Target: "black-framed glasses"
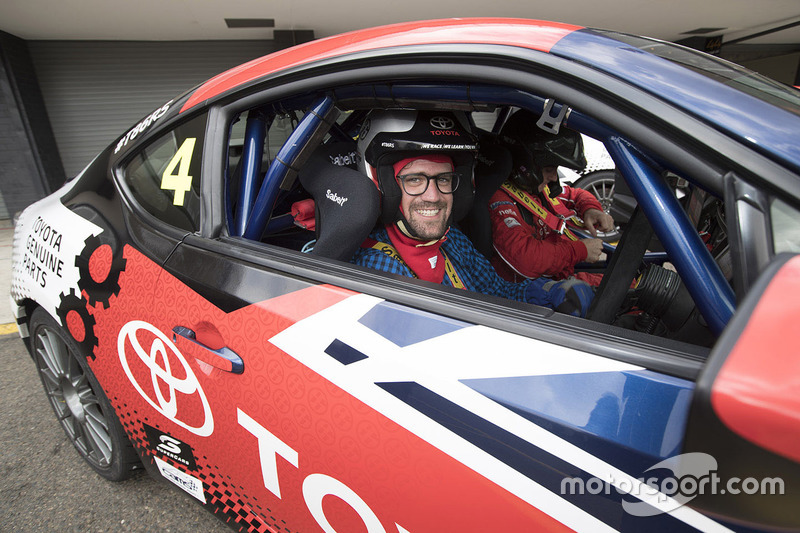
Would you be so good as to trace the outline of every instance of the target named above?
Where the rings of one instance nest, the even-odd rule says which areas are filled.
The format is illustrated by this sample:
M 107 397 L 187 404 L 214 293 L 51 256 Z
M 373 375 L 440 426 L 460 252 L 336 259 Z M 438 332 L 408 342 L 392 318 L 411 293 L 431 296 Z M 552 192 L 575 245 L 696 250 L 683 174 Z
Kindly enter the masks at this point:
M 432 179 L 440 193 L 445 194 L 452 194 L 458 187 L 460 175 L 454 172 L 446 172 L 431 176 L 421 173 L 414 173 L 397 176 L 405 193 L 411 196 L 418 196 L 423 194 L 427 189 Z

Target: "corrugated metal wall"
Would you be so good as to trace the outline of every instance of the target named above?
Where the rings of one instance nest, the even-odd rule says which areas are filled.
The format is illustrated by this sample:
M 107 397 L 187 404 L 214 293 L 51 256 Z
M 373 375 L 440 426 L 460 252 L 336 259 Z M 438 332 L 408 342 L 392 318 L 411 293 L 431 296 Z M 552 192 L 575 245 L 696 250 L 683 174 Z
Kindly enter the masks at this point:
M 71 177 L 78 173 L 107 145 L 160 105 L 216 74 L 277 49 L 273 41 L 259 41 L 136 42 L 104 41 L 29 41 L 28 44 L 66 175 Z
M 51 190 L 55 184 L 64 183 L 64 173 L 27 46 L 24 40 L 0 31 L 0 197 L 0 219 L 9 218 Z
M 22 175 L 36 175 L 35 165 L 29 152 L 21 141 L 25 136 L 24 127 L 17 108 L 14 104 L 14 96 L 4 68 L 0 72 L 0 172 L 5 180 L 10 180 Z M 8 209 L 4 196 L 8 194 L 0 190 L 0 220 L 11 218 L 13 208 Z M 30 200 L 24 202 L 26 205 L 35 199 L 32 195 Z

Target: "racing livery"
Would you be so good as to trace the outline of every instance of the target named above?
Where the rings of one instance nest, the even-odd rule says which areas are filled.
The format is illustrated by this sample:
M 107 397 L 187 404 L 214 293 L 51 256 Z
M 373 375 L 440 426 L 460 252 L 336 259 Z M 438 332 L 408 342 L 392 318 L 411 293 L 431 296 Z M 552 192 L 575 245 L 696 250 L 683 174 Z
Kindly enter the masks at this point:
M 476 19 L 416 22 L 373 29 L 309 43 L 245 64 L 159 107 L 112 143 L 80 175 L 21 214 L 14 232 L 11 304 L 49 399 L 68 437 L 90 466 L 109 480 L 122 480 L 141 465 L 242 532 L 593 531 L 775 531 L 800 527 L 794 503 L 800 495 L 798 364 L 791 323 L 799 316 L 796 210 L 800 202 L 800 150 L 777 139 L 800 126 L 800 99 L 794 89 L 781 89 L 732 65 L 729 77 L 750 76 L 749 93 L 704 74 L 697 63 L 722 68 L 709 56 L 641 38 L 540 21 Z M 365 204 L 355 179 L 353 142 L 371 109 L 395 107 L 497 113 L 498 127 L 514 107 L 534 110 L 551 129 L 566 124 L 603 142 L 638 204 L 603 269 L 604 276 L 588 319 L 554 314 L 543 308 L 375 272 L 339 259 L 363 230 L 350 232 Z M 474 177 L 475 203 L 460 223 L 475 242 L 486 235 L 497 153 L 483 152 Z M 676 174 L 692 184 L 680 197 L 670 181 Z M 654 91 L 653 79 L 669 77 L 675 83 Z M 650 77 L 636 77 L 632 64 L 649 68 Z

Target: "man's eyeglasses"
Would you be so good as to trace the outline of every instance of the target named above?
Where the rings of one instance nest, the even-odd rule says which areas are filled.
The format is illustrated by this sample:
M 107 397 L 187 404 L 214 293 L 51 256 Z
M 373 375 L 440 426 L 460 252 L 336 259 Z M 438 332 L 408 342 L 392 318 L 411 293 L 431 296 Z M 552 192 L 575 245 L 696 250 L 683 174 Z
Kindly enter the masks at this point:
M 443 194 L 451 194 L 458 188 L 460 174 L 452 172 L 447 172 L 431 176 L 420 173 L 416 173 L 401 175 L 397 176 L 405 193 L 411 196 L 418 196 L 423 194 L 427 189 L 431 180 L 433 180 L 438 190 Z

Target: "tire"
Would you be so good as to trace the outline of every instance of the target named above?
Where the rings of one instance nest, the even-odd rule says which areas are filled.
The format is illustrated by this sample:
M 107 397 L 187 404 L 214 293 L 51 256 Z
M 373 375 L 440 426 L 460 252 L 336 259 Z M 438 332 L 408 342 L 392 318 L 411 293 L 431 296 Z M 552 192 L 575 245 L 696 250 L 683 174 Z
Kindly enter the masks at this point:
M 616 172 L 612 170 L 603 170 L 590 173 L 580 178 L 574 182 L 573 187 L 580 188 L 592 193 L 598 200 L 602 206 L 604 211 L 614 217 L 616 228 L 614 231 L 605 233 L 598 231 L 598 237 L 604 241 L 610 243 L 614 243 L 618 242 L 621 236 L 621 229 L 628 220 L 622 220 L 612 212 L 612 206 L 616 183 Z
M 65 433 L 83 459 L 103 478 L 113 481 L 121 481 L 130 477 L 133 470 L 140 466 L 139 458 L 130 443 L 110 403 L 89 367 L 85 356 L 70 335 L 66 333 L 46 311 L 38 307 L 32 315 L 30 325 L 32 354 L 47 397 Z

